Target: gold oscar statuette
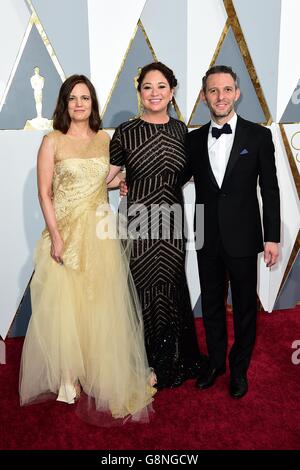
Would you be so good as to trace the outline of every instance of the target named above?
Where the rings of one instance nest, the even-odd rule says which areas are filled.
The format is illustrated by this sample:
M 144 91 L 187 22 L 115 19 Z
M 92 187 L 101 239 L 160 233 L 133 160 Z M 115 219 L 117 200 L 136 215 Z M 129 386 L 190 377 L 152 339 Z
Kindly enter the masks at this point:
M 52 128 L 52 121 L 46 118 L 42 117 L 42 111 L 43 89 L 45 80 L 43 76 L 40 75 L 40 71 L 39 67 L 34 67 L 34 75 L 31 76 L 30 81 L 34 96 L 36 112 L 36 117 L 30 120 L 27 120 L 24 129 L 29 130 L 47 130 Z

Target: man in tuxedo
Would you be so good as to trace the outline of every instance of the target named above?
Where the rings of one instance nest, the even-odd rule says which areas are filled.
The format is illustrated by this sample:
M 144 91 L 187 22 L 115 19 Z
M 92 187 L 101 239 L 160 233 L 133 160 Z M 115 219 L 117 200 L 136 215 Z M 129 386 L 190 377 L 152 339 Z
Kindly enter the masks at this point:
M 230 67 L 219 65 L 209 69 L 203 79 L 201 96 L 210 110 L 211 122 L 188 134 L 187 139 L 188 170 L 184 182 L 193 176 L 195 185 L 196 204 L 204 204 L 204 245 L 197 251 L 199 275 L 201 287 L 203 316 L 209 359 L 207 366 L 202 369 L 197 381 L 197 387 L 202 390 L 213 385 L 217 377 L 225 372 L 227 345 L 226 310 L 225 301 L 228 278 L 231 286 L 234 328 L 234 343 L 229 354 L 230 376 L 230 395 L 235 398 L 240 398 L 248 392 L 247 373 L 255 340 L 256 330 L 257 300 L 256 290 L 257 282 L 257 254 L 264 250 L 264 259 L 268 267 L 274 266 L 278 258 L 280 235 L 280 204 L 274 154 L 274 147 L 270 130 L 257 124 L 245 120 L 235 113 L 234 106 L 240 95 L 236 75 Z M 263 206 L 263 233 L 257 196 L 257 181 L 259 183 Z

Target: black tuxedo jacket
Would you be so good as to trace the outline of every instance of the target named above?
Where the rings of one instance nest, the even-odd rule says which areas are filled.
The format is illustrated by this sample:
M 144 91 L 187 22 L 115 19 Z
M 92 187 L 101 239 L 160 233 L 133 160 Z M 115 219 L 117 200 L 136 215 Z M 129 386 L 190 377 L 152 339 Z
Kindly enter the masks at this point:
M 210 164 L 207 145 L 209 127 L 209 123 L 187 134 L 186 146 L 187 150 L 187 169 L 183 179 L 183 184 L 193 176 L 195 185 L 196 199 L 196 204 L 204 204 L 204 244 L 202 249 L 212 254 L 216 249 L 218 241 L 221 240 L 228 255 L 236 257 L 252 256 L 263 250 L 263 241 L 280 242 L 280 203 L 274 153 L 274 147 L 270 130 L 260 125 L 245 120 L 238 116 L 234 141 L 221 188 L 217 184 Z M 263 205 L 263 238 L 261 220 L 257 195 L 257 182 L 259 183 Z

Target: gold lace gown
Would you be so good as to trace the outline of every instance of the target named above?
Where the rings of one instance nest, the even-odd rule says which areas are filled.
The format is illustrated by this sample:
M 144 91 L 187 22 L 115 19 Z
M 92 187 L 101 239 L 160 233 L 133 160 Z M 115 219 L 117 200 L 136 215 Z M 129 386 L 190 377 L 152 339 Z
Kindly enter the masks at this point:
M 111 231 L 107 219 L 108 214 L 110 222 L 115 218 L 108 205 L 106 179 L 109 169 L 109 137 L 104 131 L 100 131 L 90 139 L 78 139 L 53 130 L 46 138 L 52 139 L 55 151 L 55 164 L 53 182 L 53 200 L 59 232 L 64 240 L 63 265 L 57 264 L 50 256 L 51 241 L 48 230 L 44 231 L 36 249 L 35 262 L 35 272 L 31 284 L 32 314 L 23 346 L 20 375 L 20 397 L 21 405 L 52 398 L 69 403 L 74 403 L 76 396 L 75 385 L 79 382 L 83 390 L 76 410 L 82 418 L 99 425 L 126 419 L 147 421 L 154 391 L 149 385 L 151 371 L 148 366 L 144 345 L 142 319 L 138 300 L 129 269 L 126 250 L 117 238 L 109 238 Z

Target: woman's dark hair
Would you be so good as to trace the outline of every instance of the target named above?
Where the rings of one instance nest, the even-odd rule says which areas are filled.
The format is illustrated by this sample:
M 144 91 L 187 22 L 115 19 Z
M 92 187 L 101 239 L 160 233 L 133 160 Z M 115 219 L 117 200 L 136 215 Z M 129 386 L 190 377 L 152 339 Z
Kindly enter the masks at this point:
M 157 70 L 158 71 L 162 73 L 168 82 L 171 89 L 175 88 L 177 85 L 177 80 L 172 70 L 169 68 L 164 64 L 160 62 L 154 62 L 144 66 L 141 70 L 140 74 L 137 81 L 138 81 L 138 91 L 141 91 L 141 86 L 143 81 L 145 77 L 148 72 Z
M 53 114 L 53 128 L 60 131 L 65 134 L 66 134 L 70 126 L 71 120 L 68 112 L 68 108 L 69 98 L 71 93 L 73 89 L 76 85 L 81 83 L 85 84 L 88 88 L 91 96 L 92 103 L 92 107 L 91 114 L 89 118 L 89 123 L 90 127 L 94 132 L 98 132 L 101 126 L 101 118 L 100 118 L 98 101 L 95 89 L 92 83 L 86 76 L 82 75 L 73 75 L 68 78 L 65 81 L 61 86 L 58 97 L 56 107 Z

